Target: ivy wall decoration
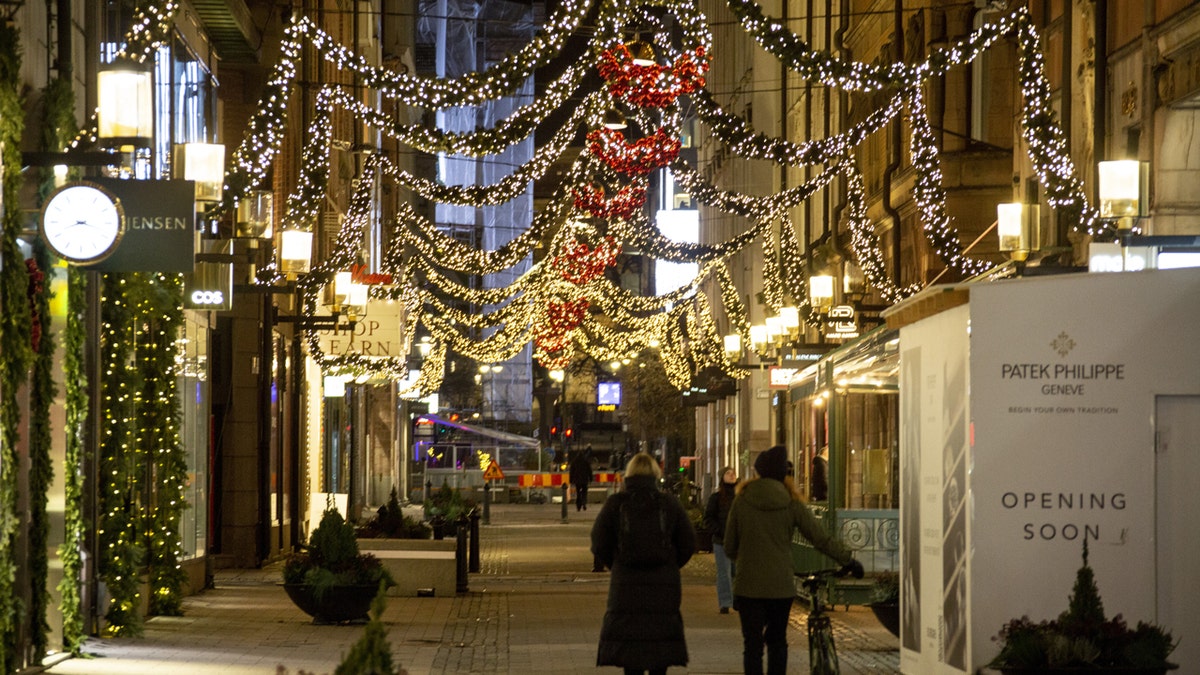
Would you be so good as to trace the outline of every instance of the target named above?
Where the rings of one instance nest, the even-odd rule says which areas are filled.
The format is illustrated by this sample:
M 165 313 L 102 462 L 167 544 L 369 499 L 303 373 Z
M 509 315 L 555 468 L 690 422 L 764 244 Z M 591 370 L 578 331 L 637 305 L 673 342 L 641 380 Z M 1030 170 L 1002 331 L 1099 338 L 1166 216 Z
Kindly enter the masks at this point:
M 16 393 L 27 380 L 32 361 L 30 304 L 27 297 L 29 281 L 26 266 L 19 262 L 5 263 L 0 270 L 0 328 L 0 376 L 5 384 L 0 389 L 0 672 L 15 672 L 22 664 L 17 647 L 18 627 L 23 610 L 16 587 L 17 499 L 19 466 L 16 450 L 20 437 L 21 415 Z M 25 259 L 18 246 L 18 238 L 23 227 L 21 210 L 13 206 L 20 203 L 21 171 L 20 144 L 24 126 L 24 102 L 21 94 L 19 32 L 10 22 L 0 23 L 0 193 L 0 201 L 4 206 L 0 223 L 0 260 L 19 261 Z

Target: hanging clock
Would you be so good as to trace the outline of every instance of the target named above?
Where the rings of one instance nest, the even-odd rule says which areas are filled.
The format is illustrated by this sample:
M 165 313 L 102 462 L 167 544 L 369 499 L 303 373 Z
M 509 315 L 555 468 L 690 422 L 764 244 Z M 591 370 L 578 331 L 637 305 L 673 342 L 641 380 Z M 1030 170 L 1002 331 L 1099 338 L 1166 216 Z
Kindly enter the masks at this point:
M 43 207 L 39 224 L 42 238 L 54 253 L 67 261 L 83 265 L 99 262 L 111 255 L 121 241 L 125 227 L 124 211 L 119 199 L 103 187 L 84 181 L 65 185 L 50 195 Z

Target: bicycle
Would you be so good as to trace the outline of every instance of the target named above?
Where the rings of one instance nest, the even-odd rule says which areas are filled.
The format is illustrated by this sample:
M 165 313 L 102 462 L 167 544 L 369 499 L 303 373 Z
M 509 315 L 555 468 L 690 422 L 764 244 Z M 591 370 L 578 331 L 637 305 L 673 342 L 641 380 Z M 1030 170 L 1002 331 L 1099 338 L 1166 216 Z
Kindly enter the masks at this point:
M 795 576 L 802 577 L 801 585 L 809 594 L 811 609 L 807 621 L 807 633 L 809 648 L 810 674 L 815 675 L 836 675 L 840 673 L 831 620 L 825 610 L 830 577 L 842 577 L 849 574 L 848 567 L 809 572 L 797 572 Z

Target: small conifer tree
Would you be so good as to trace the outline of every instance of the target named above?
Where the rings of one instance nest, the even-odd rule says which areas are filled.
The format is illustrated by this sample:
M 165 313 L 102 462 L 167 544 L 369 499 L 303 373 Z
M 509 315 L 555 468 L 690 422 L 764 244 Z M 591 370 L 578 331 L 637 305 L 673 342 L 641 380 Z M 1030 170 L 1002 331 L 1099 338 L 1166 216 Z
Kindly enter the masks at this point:
M 386 585 L 381 584 L 380 589 L 372 604 L 371 618 L 366 626 L 364 634 L 351 648 L 335 671 L 333 675 L 408 675 L 406 670 L 393 665 L 391 649 L 386 637 L 386 628 L 382 620 L 385 604 Z

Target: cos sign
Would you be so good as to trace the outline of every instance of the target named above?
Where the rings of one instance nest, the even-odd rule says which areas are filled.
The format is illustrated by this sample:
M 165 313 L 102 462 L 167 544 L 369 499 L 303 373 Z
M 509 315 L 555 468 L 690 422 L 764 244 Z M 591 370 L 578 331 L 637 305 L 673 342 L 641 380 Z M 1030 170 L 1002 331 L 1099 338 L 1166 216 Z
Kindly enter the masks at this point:
M 220 311 L 233 309 L 230 294 L 220 289 L 190 289 L 185 287 L 184 308 L 196 310 L 216 310 Z

